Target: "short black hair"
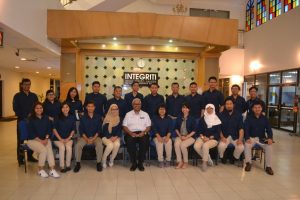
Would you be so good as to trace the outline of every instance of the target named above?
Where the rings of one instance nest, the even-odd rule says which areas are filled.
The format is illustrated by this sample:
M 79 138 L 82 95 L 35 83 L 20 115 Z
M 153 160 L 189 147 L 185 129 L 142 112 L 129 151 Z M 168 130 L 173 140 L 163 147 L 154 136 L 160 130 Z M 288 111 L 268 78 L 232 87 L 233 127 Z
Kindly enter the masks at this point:
M 160 108 L 164 108 L 166 111 L 165 116 L 167 116 L 167 108 L 166 104 L 160 104 L 157 108 L 157 114 L 159 117 L 159 110 Z
M 233 102 L 232 98 L 226 98 L 224 101 L 224 105 L 225 105 L 227 101 L 231 101 L 233 104 Z
M 114 88 L 114 92 L 116 89 L 121 89 L 122 91 L 122 87 L 118 86 L 115 86 Z
M 259 106 L 263 107 L 263 104 L 261 100 L 255 100 L 252 105 L 251 108 L 251 109 L 256 105 L 261 105 Z
M 179 86 L 179 83 L 178 82 L 174 82 L 170 85 L 172 86 L 175 85 Z
M 181 107 L 181 108 L 185 107 L 189 109 L 190 111 L 190 105 L 186 102 L 184 102 Z
M 101 85 L 99 81 L 93 81 L 92 84 L 93 87 L 96 83 L 97 84 L 100 86 Z
M 214 76 L 210 76 L 212 77 L 209 77 L 208 81 L 213 80 L 217 81 L 217 78 Z
M 89 106 L 87 105 L 91 104 L 95 106 L 95 102 L 92 100 L 90 100 L 86 102 L 86 106 Z
M 239 88 L 237 89 L 240 90 L 240 86 L 237 84 L 233 84 L 231 87 L 231 88 L 235 87 Z
M 51 90 L 47 90 L 46 92 L 46 96 L 51 93 L 54 93 L 54 91 L 50 89 Z
M 138 81 L 134 81 L 131 83 L 131 87 L 133 87 L 133 85 L 137 83 L 139 86 L 139 82 Z
M 197 87 L 197 83 L 195 82 L 191 82 L 189 86 L 196 85 Z
M 27 83 L 30 82 L 31 84 L 31 80 L 27 78 L 23 78 L 21 82 L 21 84 Z
M 159 89 L 160 86 L 156 83 L 151 83 L 149 86 L 149 88 L 153 85 L 157 86 Z
M 258 89 L 256 86 L 251 86 L 253 87 L 250 87 L 248 91 L 250 92 L 252 89 L 255 89 L 257 93 Z

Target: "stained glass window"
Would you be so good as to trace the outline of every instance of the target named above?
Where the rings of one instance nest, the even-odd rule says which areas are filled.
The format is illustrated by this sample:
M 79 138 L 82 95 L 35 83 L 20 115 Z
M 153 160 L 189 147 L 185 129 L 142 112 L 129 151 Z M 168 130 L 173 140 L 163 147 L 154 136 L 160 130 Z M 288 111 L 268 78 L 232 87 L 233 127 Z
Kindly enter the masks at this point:
M 253 29 L 254 19 L 254 0 L 249 0 L 246 7 L 246 31 L 249 31 Z
M 256 26 L 258 26 L 266 22 L 267 18 L 266 5 L 266 1 L 264 0 L 257 0 L 257 5 L 256 20 Z
M 284 0 L 284 12 L 286 12 L 298 6 L 299 6 L 299 0 Z
M 270 0 L 269 3 L 269 18 L 270 20 L 280 15 L 281 13 L 282 3 L 281 5 L 281 0 Z

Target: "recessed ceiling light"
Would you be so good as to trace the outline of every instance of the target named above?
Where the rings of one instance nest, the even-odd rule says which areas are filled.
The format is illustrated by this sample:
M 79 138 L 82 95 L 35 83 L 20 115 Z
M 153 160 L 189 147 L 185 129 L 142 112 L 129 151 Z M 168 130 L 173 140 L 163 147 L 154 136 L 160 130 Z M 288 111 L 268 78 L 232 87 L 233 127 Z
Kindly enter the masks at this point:
M 151 50 L 154 50 L 156 48 L 153 46 L 151 46 Z
M 22 61 L 26 61 L 27 59 L 23 57 L 19 59 Z
M 50 76 L 52 76 L 51 72 L 49 75 Z
M 117 37 L 113 37 L 113 40 L 116 41 L 117 39 Z
M 102 48 L 105 48 L 107 46 L 104 44 L 102 44 Z
M 178 49 L 178 47 L 175 47 L 176 52 Z
M 68 73 L 67 71 L 66 75 L 70 75 L 69 71 Z
M 37 74 L 39 74 L 39 71 L 34 72 Z
M 47 67 L 47 69 L 52 69 L 52 67 Z
M 118 44 L 116 43 L 114 43 L 113 46 L 118 46 Z
M 16 70 L 17 69 L 21 68 L 19 66 L 15 66 Z
M 173 43 L 173 40 L 171 39 L 170 38 L 168 42 L 170 43 Z

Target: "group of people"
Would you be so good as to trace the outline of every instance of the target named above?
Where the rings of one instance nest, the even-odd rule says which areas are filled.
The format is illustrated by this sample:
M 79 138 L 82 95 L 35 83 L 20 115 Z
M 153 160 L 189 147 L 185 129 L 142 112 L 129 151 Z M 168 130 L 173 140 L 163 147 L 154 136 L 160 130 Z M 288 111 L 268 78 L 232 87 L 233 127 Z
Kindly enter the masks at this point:
M 29 79 L 23 79 L 21 83 L 21 91 L 14 96 L 13 103 L 13 108 L 18 118 L 17 125 L 17 153 L 19 165 L 25 163 L 19 148 L 20 144 L 24 142 L 20 140 L 21 131 L 19 125 L 21 121 L 26 120 L 28 125 L 28 145 L 30 149 L 38 154 L 38 161 L 32 155 L 30 151 L 28 155 L 28 161 L 38 162 L 39 169 L 38 174 L 42 177 L 57 177 L 61 176 L 54 170 L 55 164 L 52 148 L 52 143 L 59 148 L 59 161 L 61 174 L 71 170 L 72 149 L 74 145 L 76 162 L 73 172 L 79 172 L 81 168 L 82 149 L 87 145 L 93 145 L 96 151 L 97 163 L 96 167 L 97 171 L 101 171 L 108 166 L 112 167 L 122 142 L 126 145 L 131 163 L 130 171 L 134 171 L 138 168 L 141 172 L 145 170 L 143 165 L 150 140 L 154 141 L 156 148 L 159 168 L 169 167 L 172 155 L 172 150 L 174 146 L 177 162 L 176 169 L 184 169 L 188 167 L 188 147 L 192 145 L 194 149 L 202 158 L 201 170 L 206 171 L 212 163 L 209 152 L 210 149 L 217 147 L 222 162 L 226 163 L 224 152 L 230 143 L 235 146 L 233 157 L 237 162 L 244 151 L 245 157 L 245 171 L 250 171 L 252 157 L 251 148 L 257 144 L 265 150 L 266 166 L 266 173 L 273 175 L 273 171 L 271 167 L 271 160 L 273 136 L 271 127 L 265 115 L 265 103 L 257 97 L 257 88 L 254 86 L 249 89 L 250 99 L 246 102 L 244 98 L 239 95 L 240 89 L 239 85 L 233 85 L 231 89 L 232 95 L 224 99 L 223 95 L 217 88 L 217 77 L 210 77 L 208 81 L 210 88 L 201 95 L 198 91 L 197 83 L 193 82 L 189 86 L 190 94 L 186 96 L 179 94 L 179 83 L 171 83 L 172 93 L 166 99 L 158 93 L 159 85 L 154 83 L 149 86 L 151 93 L 144 97 L 139 91 L 139 82 L 132 82 L 132 91 L 126 94 L 123 100 L 122 95 L 122 88 L 118 86 L 114 87 L 113 98 L 108 100 L 100 91 L 100 84 L 97 80 L 92 83 L 92 92 L 86 95 L 84 103 L 80 100 L 77 89 L 73 87 L 69 89 L 66 100 L 62 103 L 56 99 L 53 90 L 47 90 L 46 99 L 43 103 L 39 102 L 37 96 L 29 90 L 31 83 Z M 50 170 L 48 174 L 45 170 L 45 164 L 47 160 Z M 248 116 L 243 120 L 243 112 Z

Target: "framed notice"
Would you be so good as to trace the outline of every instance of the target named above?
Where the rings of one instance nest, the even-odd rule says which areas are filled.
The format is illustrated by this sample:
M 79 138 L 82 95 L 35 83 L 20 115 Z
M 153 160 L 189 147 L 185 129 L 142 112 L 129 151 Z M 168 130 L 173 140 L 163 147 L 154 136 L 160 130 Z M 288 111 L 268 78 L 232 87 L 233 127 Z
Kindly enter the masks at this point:
M 4 41 L 3 37 L 3 33 L 4 32 L 0 31 L 0 47 L 3 47 L 3 39 Z
M 148 86 L 152 84 L 153 83 L 158 83 L 158 73 L 140 72 L 124 72 L 124 85 L 131 85 L 133 81 L 139 82 L 140 86 Z

